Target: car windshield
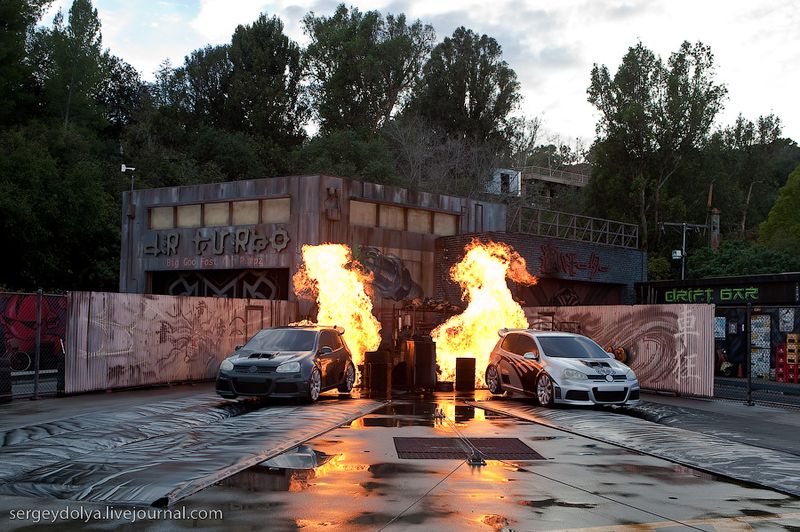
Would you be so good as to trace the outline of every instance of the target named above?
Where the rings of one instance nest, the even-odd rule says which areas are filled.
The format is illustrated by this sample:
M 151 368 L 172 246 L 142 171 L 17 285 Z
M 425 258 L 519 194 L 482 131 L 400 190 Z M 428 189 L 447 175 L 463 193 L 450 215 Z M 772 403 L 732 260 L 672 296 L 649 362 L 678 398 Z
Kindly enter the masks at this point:
M 609 356 L 600 346 L 590 339 L 585 337 L 567 336 L 538 336 L 538 340 L 544 352 L 548 357 L 569 358 L 585 359 L 592 358 L 609 358 Z
M 252 351 L 272 352 L 287 351 L 313 351 L 315 339 L 317 334 L 315 331 L 290 329 L 265 329 L 256 334 L 243 348 Z

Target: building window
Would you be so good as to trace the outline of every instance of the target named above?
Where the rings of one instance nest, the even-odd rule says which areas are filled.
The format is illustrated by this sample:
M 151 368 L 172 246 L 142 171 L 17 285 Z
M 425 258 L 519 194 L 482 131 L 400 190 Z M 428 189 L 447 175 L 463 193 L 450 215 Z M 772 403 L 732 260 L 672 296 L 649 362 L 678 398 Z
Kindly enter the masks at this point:
M 379 226 L 383 228 L 399 230 L 405 230 L 405 208 L 386 205 L 380 205 L 379 210 Z
M 501 194 L 506 194 L 510 193 L 510 175 L 507 173 L 500 173 L 500 190 Z
M 350 202 L 350 224 L 372 227 L 377 226 L 377 219 L 376 215 L 377 211 L 377 204 L 352 200 Z
M 436 212 L 434 215 L 434 224 L 433 233 L 439 236 L 451 236 L 457 234 L 457 223 L 458 219 L 457 216 L 443 213 Z
M 150 229 L 158 230 L 174 228 L 175 223 L 174 216 L 174 209 L 171 205 L 170 207 L 154 207 L 150 209 Z
M 228 202 L 222 202 L 220 203 L 208 203 L 203 205 L 204 215 L 204 226 L 210 227 L 219 226 L 225 226 L 230 225 L 230 210 Z
M 259 223 L 259 200 L 250 200 L 248 201 L 240 201 L 232 202 L 232 225 L 254 225 Z
M 266 199 L 261 201 L 261 223 L 268 224 L 289 223 L 290 217 L 290 198 L 277 198 L 273 199 Z
M 195 204 L 193 205 L 182 205 L 177 207 L 177 227 L 182 228 L 187 228 L 200 227 L 202 223 L 201 219 L 202 209 L 200 204 Z
M 407 230 L 411 232 L 422 233 L 431 233 L 431 211 L 416 209 L 407 209 Z

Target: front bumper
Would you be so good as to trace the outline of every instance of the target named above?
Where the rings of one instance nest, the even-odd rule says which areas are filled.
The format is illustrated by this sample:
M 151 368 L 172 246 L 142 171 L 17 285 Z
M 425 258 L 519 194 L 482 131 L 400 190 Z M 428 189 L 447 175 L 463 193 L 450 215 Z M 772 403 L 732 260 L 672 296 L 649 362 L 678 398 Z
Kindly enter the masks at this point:
M 555 404 L 581 405 L 634 405 L 639 403 L 640 389 L 638 381 L 601 382 L 597 381 L 577 381 L 565 380 L 555 384 Z
M 274 372 L 264 375 L 221 371 L 218 375 L 216 382 L 216 391 L 218 395 L 227 398 L 235 398 L 240 396 L 249 397 L 281 397 L 290 398 L 307 396 L 309 387 L 308 380 L 300 373 L 278 373 Z

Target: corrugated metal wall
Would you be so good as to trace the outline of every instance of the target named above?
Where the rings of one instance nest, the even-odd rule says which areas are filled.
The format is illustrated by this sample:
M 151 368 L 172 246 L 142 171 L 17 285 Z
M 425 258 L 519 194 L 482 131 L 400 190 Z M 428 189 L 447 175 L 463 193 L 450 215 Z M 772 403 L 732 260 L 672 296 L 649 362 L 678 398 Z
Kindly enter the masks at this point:
M 262 327 L 284 325 L 295 320 L 297 303 L 286 301 L 186 297 L 96 292 L 73 292 L 68 295 L 69 317 L 65 366 L 65 392 L 70 393 L 214 378 L 221 360 L 233 352 L 235 346 L 243 343 Z
M 676 392 L 682 395 L 712 397 L 714 392 L 714 337 L 713 333 L 714 305 L 690 305 L 583 306 L 569 307 L 529 307 L 524 309 L 532 328 L 567 330 L 580 333 L 590 337 L 603 346 L 623 347 L 628 355 L 628 364 L 636 373 L 643 388 Z

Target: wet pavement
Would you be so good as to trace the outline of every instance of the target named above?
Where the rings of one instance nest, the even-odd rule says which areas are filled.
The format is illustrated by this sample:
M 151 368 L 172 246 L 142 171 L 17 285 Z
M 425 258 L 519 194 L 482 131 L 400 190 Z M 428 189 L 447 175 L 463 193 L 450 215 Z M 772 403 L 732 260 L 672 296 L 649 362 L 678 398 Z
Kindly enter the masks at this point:
M 624 440 L 627 416 L 593 409 L 542 410 L 523 400 L 486 400 L 485 394 L 460 396 L 452 393 L 396 397 L 388 404 L 330 396 L 317 405 L 258 405 L 216 401 L 195 394 L 116 409 L 126 435 L 133 425 L 142 428 L 142 438 L 127 442 L 114 440 L 111 455 L 90 445 L 80 457 L 64 456 L 65 465 L 91 457 L 112 469 L 132 445 L 134 452 L 143 441 L 163 439 L 170 410 L 188 424 L 180 434 L 200 434 L 239 419 L 262 419 L 264 431 L 256 433 L 258 423 L 246 422 L 250 436 L 248 450 L 275 448 L 267 433 L 293 443 L 290 452 L 246 463 L 235 447 L 227 448 L 227 459 L 200 453 L 194 455 L 198 468 L 218 471 L 214 483 L 181 499 L 172 506 L 195 510 L 222 510 L 222 520 L 165 520 L 128 523 L 119 520 L 59 521 L 58 529 L 112 530 L 122 525 L 129 530 L 167 530 L 198 527 L 232 530 L 625 530 L 800 530 L 800 499 L 768 489 L 753 487 L 594 439 L 520 418 L 557 413 L 563 423 L 572 418 L 589 427 L 588 418 L 600 419 L 610 434 L 616 429 Z M 47 420 L 41 415 L 27 432 L 4 417 L 0 422 L 0 430 L 5 430 L 5 447 L 28 445 L 32 453 L 16 455 L 10 462 L 19 464 L 34 458 L 50 438 L 63 438 L 72 432 L 84 433 L 87 446 L 98 437 L 94 431 L 111 428 L 115 423 L 97 410 L 85 418 L 76 415 Z M 0 516 L 12 509 L 74 507 L 77 503 L 47 491 L 23 495 L 12 487 L 21 470 L 2 466 Z M 483 467 L 467 463 L 477 443 L 495 453 L 510 450 L 491 438 L 508 438 L 539 454 L 541 460 L 486 459 Z M 438 450 L 463 449 L 463 456 L 456 458 L 399 458 L 396 438 L 413 438 L 414 450 L 434 456 Z M 44 525 L 5 520 L 3 529 L 33 529 Z M 163 447 L 149 458 L 167 468 Z M 91 510 L 105 505 L 90 501 L 78 503 Z M 232 462 L 250 465 L 238 471 L 226 468 Z M 501 406 L 515 416 L 497 412 Z

